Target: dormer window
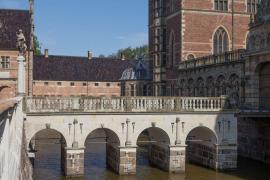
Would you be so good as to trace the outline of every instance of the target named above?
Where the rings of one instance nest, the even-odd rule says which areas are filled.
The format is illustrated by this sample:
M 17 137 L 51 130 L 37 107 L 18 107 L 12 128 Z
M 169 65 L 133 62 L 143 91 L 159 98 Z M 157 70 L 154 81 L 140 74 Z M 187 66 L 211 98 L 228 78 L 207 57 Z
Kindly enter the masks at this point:
M 228 11 L 228 0 L 215 0 L 215 10 L 220 11 Z

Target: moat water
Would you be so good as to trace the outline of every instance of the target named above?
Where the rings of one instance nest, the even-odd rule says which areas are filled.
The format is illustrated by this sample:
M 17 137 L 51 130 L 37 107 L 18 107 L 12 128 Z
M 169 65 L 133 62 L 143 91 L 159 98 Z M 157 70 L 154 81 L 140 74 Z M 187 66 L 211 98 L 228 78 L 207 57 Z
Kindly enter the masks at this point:
M 240 158 L 239 157 L 238 169 L 233 171 L 225 172 L 219 172 L 196 165 L 187 163 L 186 166 L 186 172 L 182 174 L 171 174 L 150 166 L 148 162 L 147 154 L 143 148 L 138 148 L 139 154 L 137 158 L 137 174 L 128 176 L 119 176 L 110 170 L 106 168 L 106 161 L 105 144 L 97 144 L 87 143 L 85 153 L 85 177 L 81 178 L 66 178 L 61 176 L 60 156 L 60 145 L 57 141 L 49 140 L 43 140 L 41 141 L 37 141 L 36 146 L 37 151 L 34 166 L 34 179 L 37 180 L 108 180 L 238 180 L 242 179 L 257 180 L 270 180 L 270 166 L 256 161 Z

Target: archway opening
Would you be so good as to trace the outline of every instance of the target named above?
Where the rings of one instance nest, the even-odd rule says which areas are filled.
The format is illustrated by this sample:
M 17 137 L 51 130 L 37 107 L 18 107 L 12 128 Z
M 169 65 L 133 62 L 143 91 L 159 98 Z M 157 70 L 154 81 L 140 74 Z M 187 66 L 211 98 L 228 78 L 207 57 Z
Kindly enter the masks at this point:
M 265 63 L 261 65 L 260 64 L 259 73 L 259 90 L 260 104 L 260 108 L 267 109 L 269 109 L 270 107 L 270 73 L 270 63 Z
M 30 161 L 32 162 L 33 166 L 34 174 L 33 172 L 34 179 L 44 179 L 44 177 L 48 177 L 48 179 L 56 179 L 62 176 L 64 167 L 62 164 L 65 153 L 66 141 L 61 133 L 56 130 L 50 129 L 45 129 L 36 133 L 32 139 L 30 140 L 29 147 Z
M 169 167 L 169 153 L 170 139 L 166 132 L 163 130 L 159 128 L 155 127 L 151 127 L 142 131 L 137 140 L 137 172 L 140 171 L 145 171 L 149 170 L 149 166 L 163 170 L 168 171 Z
M 193 163 L 207 167 L 215 169 L 216 165 L 216 149 L 217 139 L 215 133 L 211 130 L 206 127 L 201 126 L 203 127 L 198 127 L 191 130 L 186 139 L 186 146 L 187 144 L 186 153 L 186 162 Z
M 120 142 L 119 138 L 117 134 L 111 130 L 106 128 L 100 128 L 91 132 L 87 137 L 85 143 L 85 163 L 84 161 L 85 175 L 87 177 L 91 175 L 92 176 L 96 176 L 97 180 L 99 175 L 103 175 L 106 171 L 106 169 L 108 169 L 113 170 L 106 173 L 111 173 L 112 176 L 117 174 L 113 173 L 112 172 L 112 171 L 117 172 L 119 171 L 119 150 Z

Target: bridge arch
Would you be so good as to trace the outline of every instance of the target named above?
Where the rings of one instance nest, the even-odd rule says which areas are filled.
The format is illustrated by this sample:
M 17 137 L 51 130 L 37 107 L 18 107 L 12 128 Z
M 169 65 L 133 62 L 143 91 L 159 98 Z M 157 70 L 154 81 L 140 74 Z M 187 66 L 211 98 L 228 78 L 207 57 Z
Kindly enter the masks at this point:
M 69 143 L 69 137 L 68 139 L 64 131 L 60 130 L 61 129 L 46 127 L 48 128 L 40 127 L 33 127 L 31 128 L 27 128 L 26 133 L 26 137 L 27 145 L 29 146 L 31 142 L 32 139 L 36 137 L 35 136 L 46 131 L 50 132 L 51 133 L 58 133 L 63 139 L 66 145 L 70 144 Z
M 186 162 L 189 162 L 198 164 L 215 169 L 217 160 L 216 159 L 217 153 L 218 137 L 216 133 L 214 131 L 207 127 L 203 126 L 199 126 L 190 130 L 186 137 L 186 146 L 187 144 L 186 151 Z
M 84 142 L 85 148 L 85 159 L 88 161 L 84 161 L 84 170 L 86 173 L 90 173 L 94 171 L 97 166 L 100 167 L 105 167 L 103 168 L 109 167 L 114 170 L 114 171 L 119 172 L 120 149 L 119 150 L 120 144 L 120 140 L 119 136 L 116 132 L 111 129 L 107 128 L 97 128 L 88 133 L 88 134 Z
M 98 128 L 93 130 L 92 130 L 87 136 L 85 140 L 84 139 L 84 144 L 85 146 L 87 142 L 87 138 L 88 139 L 92 137 L 99 139 L 103 139 L 107 142 L 115 144 L 119 146 L 120 146 L 120 139 L 118 134 L 114 131 L 108 128 Z
M 158 168 L 164 170 L 168 170 L 170 166 L 169 164 L 170 154 L 170 145 L 171 141 L 169 136 L 167 132 L 164 130 L 158 127 L 149 127 L 140 132 L 139 136 L 137 136 L 137 144 L 137 165 L 150 165 Z M 164 163 L 159 163 L 162 162 Z
M 147 132 L 149 134 L 149 138 L 150 138 L 154 141 L 162 142 L 166 142 L 169 145 L 171 145 L 171 142 L 173 142 L 170 136 L 169 135 L 169 134 L 164 128 L 156 126 L 151 126 L 153 127 L 149 126 L 151 127 L 147 127 L 138 131 L 134 137 L 134 145 L 137 145 L 138 143 L 138 141 L 141 135 Z
M 186 136 L 186 138 L 185 136 L 186 141 L 190 139 L 188 138 L 192 138 L 192 136 L 198 137 L 202 137 L 208 140 L 212 140 L 210 141 L 216 144 L 218 144 L 218 136 L 215 131 L 209 128 L 210 127 L 202 126 L 198 126 L 196 127 L 195 127 L 190 130 L 189 131 Z M 194 137 L 193 138 L 194 140 Z
M 43 171 L 43 167 L 47 167 L 46 168 L 54 171 L 53 176 L 61 175 L 65 168 L 64 164 L 65 160 L 65 157 L 67 157 L 66 151 L 67 143 L 65 138 L 62 133 L 57 130 L 47 128 L 49 129 L 43 129 L 36 132 L 31 138 L 27 146 L 29 150 L 28 152 L 30 156 L 29 157 L 30 161 L 32 162 L 33 168 L 34 169 L 38 171 L 40 170 Z M 37 179 L 41 178 L 43 174 L 38 173 L 34 175 Z M 49 159 L 47 158 L 52 159 L 55 161 L 53 165 L 51 165 L 51 162 L 47 160 Z

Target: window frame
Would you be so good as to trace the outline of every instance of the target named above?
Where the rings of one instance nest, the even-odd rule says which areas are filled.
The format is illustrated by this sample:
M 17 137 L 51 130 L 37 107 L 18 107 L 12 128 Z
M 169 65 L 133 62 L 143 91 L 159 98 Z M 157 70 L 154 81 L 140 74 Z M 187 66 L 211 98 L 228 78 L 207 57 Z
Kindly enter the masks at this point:
M 213 0 L 213 7 L 215 11 L 228 12 L 229 10 L 229 2 L 231 1 L 227 0 Z
M 10 56 L 1 56 L 1 69 L 10 69 L 11 62 L 10 61 Z
M 225 52 L 230 51 L 230 39 L 229 34 L 224 27 L 220 26 L 221 27 L 218 27 L 215 31 L 213 35 L 213 53 L 214 55 L 221 54 Z M 225 45 L 226 42 L 226 47 Z M 225 38 L 226 36 L 226 40 Z

